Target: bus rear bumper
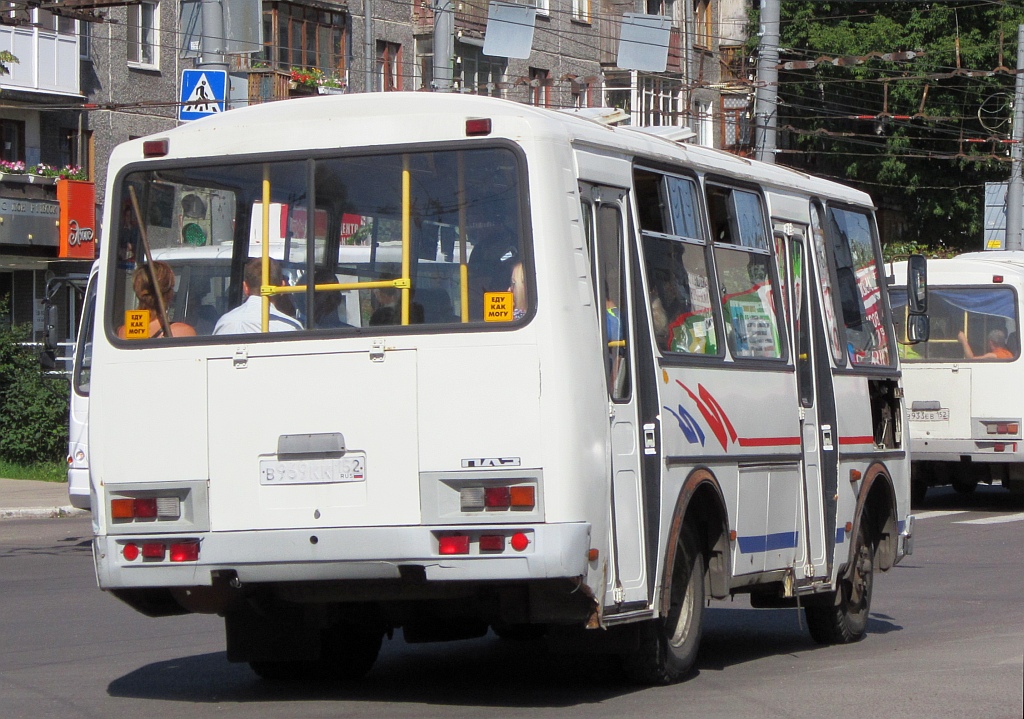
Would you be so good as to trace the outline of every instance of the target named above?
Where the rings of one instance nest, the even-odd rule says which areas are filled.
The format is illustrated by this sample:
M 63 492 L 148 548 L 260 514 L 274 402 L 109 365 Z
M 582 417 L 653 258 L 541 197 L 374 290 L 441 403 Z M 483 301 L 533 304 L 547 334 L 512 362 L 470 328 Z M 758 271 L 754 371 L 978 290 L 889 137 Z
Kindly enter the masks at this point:
M 294 582 L 398 579 L 412 571 L 428 581 L 512 581 L 578 577 L 587 575 L 590 545 L 590 525 L 584 522 L 513 527 L 505 525 L 461 527 L 380 527 L 293 529 L 185 534 L 100 535 L 92 540 L 98 584 L 102 589 L 209 586 L 217 575 L 231 575 L 241 583 Z M 440 538 L 460 535 L 469 537 L 467 553 L 440 554 Z M 198 543 L 198 557 L 193 561 L 172 561 L 175 547 Z M 480 536 L 504 537 L 503 550 L 480 551 Z M 523 534 L 527 543 L 521 550 L 513 547 L 512 537 Z M 139 551 L 137 557 L 134 550 L 124 551 L 131 544 Z M 520 537 L 515 546 L 523 546 Z

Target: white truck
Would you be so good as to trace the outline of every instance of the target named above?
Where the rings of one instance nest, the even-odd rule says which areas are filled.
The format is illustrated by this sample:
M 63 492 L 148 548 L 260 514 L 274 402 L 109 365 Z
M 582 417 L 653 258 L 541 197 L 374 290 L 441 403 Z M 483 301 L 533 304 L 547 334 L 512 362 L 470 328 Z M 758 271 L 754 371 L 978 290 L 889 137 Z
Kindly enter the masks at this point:
M 1019 335 L 1024 271 L 1024 251 L 970 252 L 953 258 L 928 260 L 930 340 L 913 346 L 900 345 L 911 441 L 913 498 L 920 503 L 930 486 L 951 485 L 960 493 L 972 493 L 979 482 L 991 484 L 998 482 L 1011 491 L 1024 492 L 1024 444 L 1021 431 L 1024 418 L 1024 372 L 1021 364 Z M 905 307 L 897 306 L 903 300 L 899 290 L 892 291 L 895 323 L 902 324 Z M 895 263 L 894 283 L 905 284 L 906 263 Z

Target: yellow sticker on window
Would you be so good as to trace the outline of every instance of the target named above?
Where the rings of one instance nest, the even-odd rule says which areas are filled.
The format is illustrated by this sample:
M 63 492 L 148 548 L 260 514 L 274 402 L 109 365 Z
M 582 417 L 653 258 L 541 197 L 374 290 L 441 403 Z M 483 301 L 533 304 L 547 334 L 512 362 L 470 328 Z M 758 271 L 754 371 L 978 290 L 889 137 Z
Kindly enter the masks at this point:
M 149 338 L 150 314 L 150 310 L 129 310 L 125 312 L 125 339 L 145 339 Z
M 484 292 L 484 319 L 488 322 L 511 322 L 513 319 L 513 292 Z

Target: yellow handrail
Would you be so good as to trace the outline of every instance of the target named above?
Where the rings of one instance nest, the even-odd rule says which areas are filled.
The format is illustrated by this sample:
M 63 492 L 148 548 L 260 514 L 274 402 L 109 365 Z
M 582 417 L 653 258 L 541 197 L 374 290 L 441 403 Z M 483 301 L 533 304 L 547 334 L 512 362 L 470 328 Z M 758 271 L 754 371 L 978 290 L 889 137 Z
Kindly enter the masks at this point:
M 269 332 L 270 298 L 273 288 L 269 285 L 270 267 L 269 245 L 270 205 L 271 190 L 270 179 L 270 165 L 265 163 L 262 187 L 262 217 L 261 288 L 260 292 L 262 304 L 261 321 L 262 332 Z

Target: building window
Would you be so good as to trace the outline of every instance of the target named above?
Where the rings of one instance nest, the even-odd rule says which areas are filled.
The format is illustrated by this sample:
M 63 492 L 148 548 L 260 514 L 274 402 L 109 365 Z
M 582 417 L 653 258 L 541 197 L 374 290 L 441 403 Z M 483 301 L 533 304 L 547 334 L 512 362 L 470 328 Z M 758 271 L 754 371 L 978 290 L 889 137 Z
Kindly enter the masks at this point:
M 747 95 L 723 95 L 721 99 L 722 117 L 722 148 L 741 155 L 746 154 L 752 149 L 751 130 L 749 115 L 751 97 Z
M 430 89 L 433 82 L 433 39 L 430 35 L 425 37 L 419 37 L 415 39 L 416 57 L 416 75 L 415 89 Z
M 549 8 L 550 4 L 550 0 L 525 0 L 524 5 L 535 7 L 538 15 L 548 16 L 550 12 Z
M 674 20 L 674 0 L 646 0 L 646 10 L 647 14 L 663 16 L 673 18 L 673 24 L 675 24 Z
M 580 22 L 589 23 L 590 21 L 591 5 L 590 0 L 572 0 L 572 5 L 571 9 L 572 15 L 572 19 Z
M 83 21 L 79 25 L 79 54 L 82 59 L 91 59 L 91 27 L 92 23 Z
M 61 138 L 59 163 L 63 166 L 79 167 L 88 170 L 88 177 L 92 177 L 91 159 L 92 135 L 92 130 L 83 130 L 80 134 L 77 129 L 65 128 L 61 131 Z
M 283 2 L 266 2 L 263 11 L 265 51 L 253 56 L 253 60 L 265 63 L 276 69 L 287 70 L 306 67 L 319 69 L 329 76 L 335 76 L 342 80 L 347 79 L 348 36 L 346 14 L 307 6 Z
M 462 92 L 498 97 L 502 97 L 502 86 L 507 60 L 503 58 L 493 57 L 484 55 L 481 48 L 457 42 L 456 47 L 457 62 L 455 69 L 455 78 Z
M 127 31 L 127 58 L 129 63 L 154 67 L 158 66 L 157 43 L 159 24 L 158 3 L 145 1 L 135 5 L 129 5 L 127 9 L 128 14 Z
M 401 48 L 400 44 L 383 41 L 377 41 L 376 69 L 377 73 L 377 91 L 395 91 L 401 89 L 400 69 L 401 65 Z
M 701 146 L 710 147 L 714 147 L 712 102 L 695 102 L 694 121 L 694 129 L 696 133 L 695 142 Z
M 595 84 L 590 77 L 584 79 L 573 79 L 570 83 L 570 89 L 574 108 L 586 108 L 595 106 L 594 98 Z
M 640 77 L 638 82 L 640 94 L 641 111 L 640 126 L 680 126 L 682 118 L 680 104 L 680 97 L 682 93 L 682 80 L 666 77 L 650 75 Z
M 21 121 L 5 119 L 0 119 L 0 136 L 2 144 L 0 148 L 0 159 L 9 162 L 25 162 L 25 123 Z
M 549 70 L 537 68 L 529 68 L 529 75 L 530 80 L 529 87 L 529 99 L 528 104 L 540 107 L 549 107 L 550 101 L 549 88 Z
M 706 49 L 712 49 L 712 12 L 710 0 L 694 0 L 695 32 L 695 44 Z

